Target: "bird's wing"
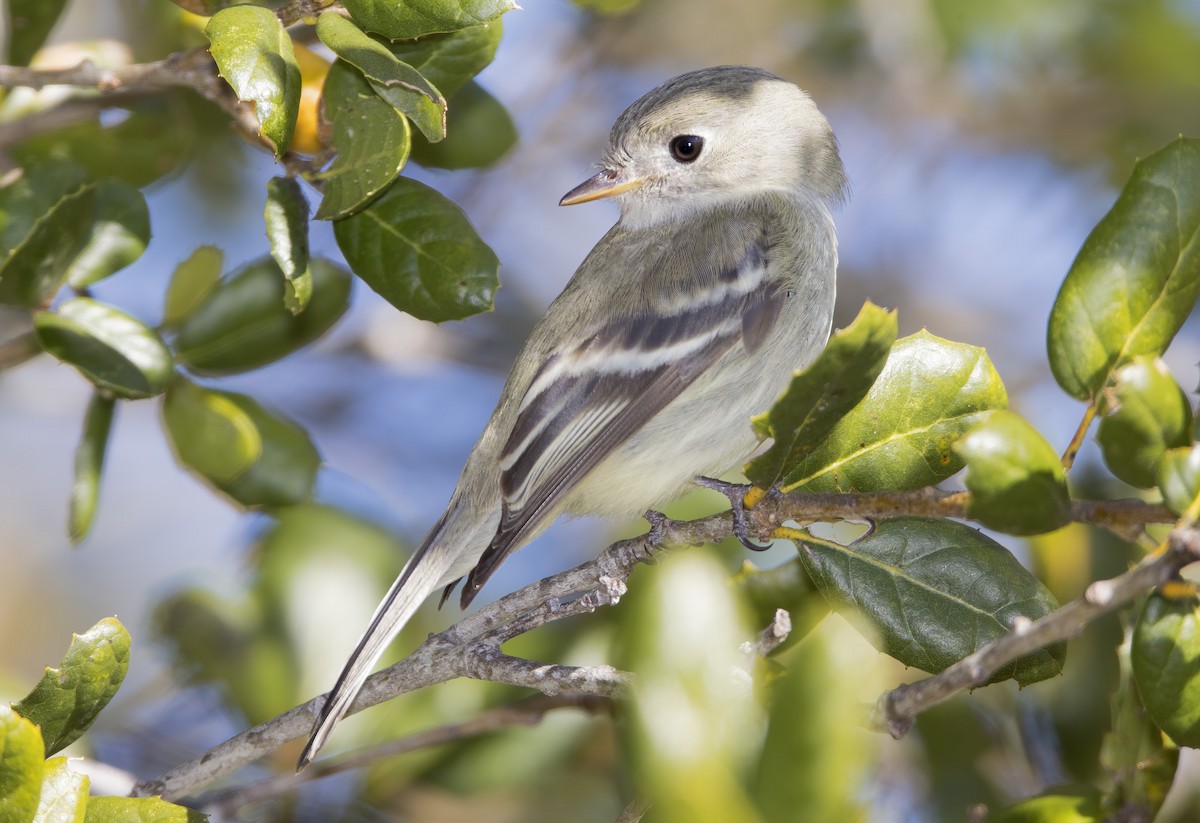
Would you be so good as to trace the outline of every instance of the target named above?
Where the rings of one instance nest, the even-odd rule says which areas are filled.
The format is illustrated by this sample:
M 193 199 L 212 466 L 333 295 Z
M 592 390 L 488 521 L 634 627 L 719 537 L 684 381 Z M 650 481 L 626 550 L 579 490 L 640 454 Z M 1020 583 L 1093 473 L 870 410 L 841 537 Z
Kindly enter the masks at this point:
M 502 517 L 496 534 L 469 576 L 460 597 L 465 608 L 508 554 L 523 543 L 566 496 L 593 469 L 682 392 L 732 346 L 740 342 L 751 354 L 762 344 L 779 315 L 785 298 L 778 283 L 769 279 L 765 238 L 752 240 L 738 263 L 722 271 L 700 292 L 689 295 L 693 301 L 673 313 L 647 313 L 611 320 L 574 349 L 553 354 L 533 377 L 501 455 Z

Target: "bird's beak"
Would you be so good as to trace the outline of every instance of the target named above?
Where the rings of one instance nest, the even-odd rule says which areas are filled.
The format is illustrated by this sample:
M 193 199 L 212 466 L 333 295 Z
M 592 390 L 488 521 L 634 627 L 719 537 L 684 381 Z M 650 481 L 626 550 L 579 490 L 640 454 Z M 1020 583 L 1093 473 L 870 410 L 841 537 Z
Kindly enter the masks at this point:
M 622 179 L 618 172 L 606 168 L 565 194 L 560 201 L 560 206 L 566 206 L 578 204 L 612 196 L 640 187 L 644 182 L 642 178 L 634 178 Z

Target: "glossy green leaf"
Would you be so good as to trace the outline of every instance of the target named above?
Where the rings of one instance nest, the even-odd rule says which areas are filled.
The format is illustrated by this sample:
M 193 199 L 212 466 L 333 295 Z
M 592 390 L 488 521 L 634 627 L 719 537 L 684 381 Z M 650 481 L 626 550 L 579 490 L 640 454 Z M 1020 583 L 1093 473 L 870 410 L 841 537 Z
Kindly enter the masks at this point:
M 47 305 L 66 279 L 68 268 L 88 239 L 95 200 L 95 186 L 84 181 L 83 171 L 72 163 L 32 165 L 0 190 L 0 302 L 35 308 Z
M 95 185 L 94 221 L 91 226 L 90 235 L 82 249 L 67 270 L 67 280 L 73 288 L 84 288 L 106 278 L 137 260 L 143 254 L 151 236 L 149 212 L 145 200 L 140 191 L 116 179 L 99 180 Z
M 914 489 L 940 482 L 962 468 L 961 458 L 953 451 L 953 443 L 984 419 L 984 413 L 1007 406 L 1006 390 L 983 348 L 945 341 L 924 331 L 896 342 L 884 368 L 863 400 L 838 422 L 819 445 L 784 477 L 781 487 L 786 491 L 869 491 Z
M 862 400 L 884 367 L 897 333 L 896 314 L 867 302 L 849 327 L 834 332 L 825 348 L 814 362 L 794 376 L 788 388 L 767 412 L 751 420 L 760 435 L 774 440 L 768 449 L 745 466 L 745 475 L 760 488 L 771 488 L 795 466 L 812 452 L 834 425 Z
M 312 259 L 309 266 L 312 277 L 312 295 L 304 312 L 294 315 L 285 305 L 285 278 L 271 258 L 260 258 L 219 283 L 177 328 L 175 347 L 180 362 L 197 372 L 217 374 L 237 373 L 273 362 L 316 340 L 332 327 L 348 308 L 352 277 L 344 269 L 321 258 Z
M 714 558 L 696 552 L 669 557 L 648 582 L 651 588 L 631 602 L 617 647 L 629 651 L 628 668 L 639 673 L 633 684 L 629 718 L 632 769 L 639 777 L 640 789 L 654 806 L 656 818 L 667 823 L 722 823 L 759 820 L 740 778 L 757 752 L 757 738 L 764 721 L 751 689 L 732 674 L 750 662 L 738 649 L 755 631 L 726 581 L 725 573 Z
M 361 212 L 334 224 L 335 238 L 353 271 L 392 305 L 417 317 L 436 322 L 462 318 L 492 309 L 499 263 L 494 253 L 478 236 L 461 209 L 435 190 L 408 178 L 401 178 L 382 196 Z
M 491 63 L 503 31 L 502 18 L 497 18 L 488 24 L 470 27 L 449 33 L 428 35 L 416 40 L 404 40 L 392 42 L 388 46 L 395 57 L 418 71 L 448 99 L 476 75 Z
M 323 117 L 331 123 L 331 143 L 338 154 L 330 168 L 314 176 L 324 184 L 323 198 L 315 215 L 317 219 L 335 219 L 347 216 L 362 207 L 392 183 L 409 158 L 411 135 L 407 119 L 390 104 L 380 98 L 361 74 L 341 59 L 333 64 L 325 81 L 322 98 Z
M 1173 449 L 1165 453 L 1160 468 L 1158 483 L 1165 502 L 1172 510 L 1193 522 L 1200 519 L 1200 443 L 1189 447 Z
M 178 380 L 168 392 L 163 407 L 163 420 L 173 448 L 180 463 L 236 502 L 246 507 L 277 507 L 301 502 L 311 497 L 321 459 L 306 432 L 293 422 L 275 415 L 246 395 L 204 388 L 184 380 Z
M 383 43 L 362 31 L 358 26 L 337 13 L 327 12 L 318 17 L 316 30 L 319 37 L 338 57 L 359 69 L 378 95 L 409 118 L 429 141 L 437 142 L 446 136 L 446 102 L 441 92 L 414 68 L 400 60 Z
M 79 543 L 88 535 L 93 523 L 98 502 L 102 474 L 113 417 L 115 402 L 111 396 L 97 391 L 93 396 L 86 411 L 82 436 L 75 452 L 75 474 L 71 493 L 68 526 L 69 535 L 73 543 Z
M 45 42 L 67 4 L 67 0 L 6 0 L 4 6 L 6 14 L 7 62 L 17 66 L 26 66 Z
M 906 665 L 936 674 L 991 641 L 1007 633 L 1018 616 L 1036 620 L 1058 607 L 1051 593 L 1002 546 L 969 526 L 949 520 L 906 517 L 879 522 L 871 533 L 847 546 L 809 536 L 798 549 L 811 579 L 839 611 L 862 618 L 871 629 L 867 636 L 883 651 Z M 1024 686 L 1059 674 L 1065 655 L 1065 644 L 1059 644 L 1019 659 L 996 672 L 987 683 L 1013 678 Z
M 965 483 L 971 495 L 967 511 L 969 517 L 992 529 L 1016 535 L 1042 534 L 1062 527 L 1070 521 L 1070 499 L 1065 473 L 1060 458 L 1045 438 L 1014 412 L 999 410 L 990 413 L 954 447 L 967 465 Z
M 301 79 L 291 39 L 272 10 L 256 6 L 238 5 L 218 11 L 210 19 L 204 30 L 211 44 L 210 49 L 221 75 L 228 81 L 240 100 L 254 104 L 262 135 L 273 145 L 276 156 L 282 155 L 291 145 L 299 107 Z
M 127 630 L 114 618 L 105 618 L 81 635 L 73 635 L 71 644 L 58 668 L 47 668 L 41 681 L 27 696 L 12 706 L 16 711 L 40 727 L 47 756 L 61 750 L 80 737 L 117 692 L 128 670 L 131 640 Z
M 1138 162 L 1114 206 L 1089 235 L 1068 273 L 1051 312 L 1048 331 L 1049 362 L 1060 386 L 1069 394 L 1083 401 L 1095 397 L 1108 381 L 1113 370 L 1138 354 L 1161 355 L 1182 325 L 1200 293 L 1200 205 L 1200 140 L 1180 138 Z
M 1105 462 L 1118 478 L 1136 487 L 1149 488 L 1157 484 L 1160 464 L 1167 449 L 1188 445 L 1191 441 L 1192 413 L 1189 400 L 1160 359 L 1148 356 L 1140 356 L 1114 371 L 1112 384 L 1104 393 L 1104 409 L 1097 436 Z
M 34 319 L 34 328 L 40 345 L 56 358 L 76 368 L 97 386 L 124 398 L 135 399 L 149 397 L 163 392 L 174 377 L 172 355 L 154 331 L 138 320 L 111 306 L 91 299 L 81 297 L 65 302 L 54 311 L 38 313 Z
M 1090 787 L 1071 788 L 1066 787 L 1052 790 L 1045 794 L 1023 801 L 988 817 L 988 823 L 1100 823 L 1105 817 L 1102 812 L 1100 791 Z
M 446 139 L 436 144 L 420 141 L 414 141 L 411 159 L 423 166 L 448 169 L 483 168 L 496 164 L 515 144 L 518 138 L 515 124 L 505 107 L 474 81 L 467 83 L 455 93 L 449 104 L 451 114 Z
M 286 279 L 284 305 L 295 315 L 304 310 L 312 296 L 313 282 L 310 269 L 308 236 L 309 206 L 298 181 L 290 177 L 276 177 L 268 181 L 268 192 L 264 215 L 273 258 Z
M 1143 705 L 1160 729 L 1178 745 L 1192 747 L 1200 745 L 1200 610 L 1200 601 L 1195 598 L 1171 599 L 1155 593 L 1146 602 L 1135 626 L 1131 653 L 1134 677 Z
M 163 323 L 170 327 L 176 326 L 188 317 L 203 303 L 220 281 L 224 260 L 223 252 L 215 246 L 200 246 L 186 259 L 177 266 L 172 276 L 166 293 L 163 316 Z
M 198 811 L 167 802 L 157 797 L 132 798 L 104 796 L 91 798 L 88 803 L 84 823 L 203 823 L 210 818 Z
M 22 716 L 4 703 L 0 701 L 0 821 L 31 821 L 38 806 L 44 771 L 44 753 L 42 737 L 36 725 Z
M 46 760 L 38 807 L 33 819 L 33 823 L 84 823 L 90 782 L 87 775 L 70 770 L 67 757 L 60 756 Z
M 489 22 L 504 13 L 518 7 L 514 0 L 411 0 L 399 5 L 391 0 L 346 0 L 343 4 L 357 23 L 365 29 L 395 40 L 407 40 L 434 33 L 452 32 Z

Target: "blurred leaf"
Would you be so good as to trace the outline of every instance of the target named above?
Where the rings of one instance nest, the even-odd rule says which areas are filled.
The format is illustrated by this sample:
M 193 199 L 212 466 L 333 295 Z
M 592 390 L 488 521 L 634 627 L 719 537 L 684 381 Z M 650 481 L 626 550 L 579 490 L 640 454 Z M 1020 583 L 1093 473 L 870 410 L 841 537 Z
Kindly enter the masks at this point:
M 1007 808 L 988 818 L 988 823 L 1099 823 L 1103 818 L 1100 803 L 1100 792 L 1092 787 L 1060 787 Z
M 364 32 L 349 20 L 336 13 L 326 12 L 318 18 L 316 30 L 321 40 L 339 57 L 360 70 L 377 94 L 396 109 L 409 117 L 429 141 L 437 142 L 446 136 L 446 102 L 441 92 L 413 67 L 401 61 L 383 44 Z
M 136 188 L 142 188 L 175 170 L 197 142 L 197 132 L 201 127 L 194 107 L 184 100 L 165 95 L 131 105 L 124 111 L 125 117 L 110 125 L 102 125 L 98 117 L 28 138 L 13 149 L 14 156 L 23 164 L 50 157 L 80 164 L 93 178 L 115 177 Z
M 111 306 L 88 298 L 80 297 L 65 302 L 54 311 L 38 313 L 34 319 L 34 326 L 40 345 L 56 358 L 76 368 L 97 386 L 129 399 L 146 398 L 163 392 L 173 379 L 173 362 L 170 353 L 154 331 L 138 320 Z
M 1006 390 L 983 348 L 945 341 L 924 331 L 895 342 L 885 367 L 863 400 L 837 423 L 820 444 L 783 479 L 782 490 L 861 492 L 914 489 L 940 482 L 963 468 L 952 444 L 981 421 L 985 412 L 1007 406 Z
M 799 559 L 795 558 L 770 569 L 760 570 L 747 560 L 731 582 L 741 599 L 752 611 L 754 625 L 761 627 L 768 625 L 778 608 L 786 609 L 791 617 L 792 630 L 787 639 L 776 650 L 776 654 L 791 647 L 806 637 L 830 612 L 828 601 L 816 589 Z
M 105 457 L 110 434 L 115 402 L 111 396 L 97 391 L 93 395 L 86 412 L 83 432 L 75 453 L 75 476 L 71 494 L 68 527 L 70 539 L 77 544 L 86 538 L 92 526 L 97 507 Z
M 333 64 L 325 82 L 322 100 L 323 117 L 331 123 L 331 143 L 338 153 L 330 168 L 314 176 L 324 184 L 323 197 L 316 213 L 316 219 L 335 219 L 344 217 L 361 208 L 392 182 L 408 160 L 411 144 L 409 121 L 391 105 L 380 98 L 361 74 L 341 59 Z
M 954 446 L 967 467 L 965 483 L 971 494 L 967 516 L 990 528 L 1014 535 L 1042 534 L 1064 526 L 1070 521 L 1070 501 L 1065 472 L 1058 455 L 1042 435 L 1015 413 L 1002 409 L 988 414 L 983 421 Z
M 629 669 L 637 672 L 632 691 L 630 727 L 633 759 L 631 770 L 642 784 L 639 789 L 654 806 L 654 819 L 668 823 L 751 823 L 759 818 L 740 778 L 756 753 L 763 720 L 745 667 L 751 663 L 738 646 L 755 633 L 716 560 L 699 552 L 670 556 L 656 572 L 646 593 L 635 599 L 625 615 L 623 633 L 616 646 L 629 650 Z M 743 679 L 733 676 L 742 669 Z
M 72 771 L 68 765 L 68 757 L 58 756 L 46 761 L 38 808 L 32 823 L 84 823 L 90 782 L 88 776 Z
M 393 186 L 364 210 L 333 225 L 337 242 L 354 272 L 392 305 L 421 319 L 437 322 L 461 318 L 492 309 L 499 262 L 492 251 L 478 236 L 461 209 L 435 190 L 408 178 L 398 178 Z
M 26 66 L 45 42 L 67 4 L 67 0 L 6 0 L 4 6 L 6 10 L 8 63 L 18 66 Z
M 38 806 L 45 765 L 42 737 L 36 725 L 23 717 L 7 705 L 0 701 L 0 819 L 7 821 L 31 821 Z
M 388 46 L 394 56 L 418 71 L 448 99 L 487 66 L 491 63 L 503 31 L 502 18 L 497 18 L 488 24 L 470 27 L 449 33 L 428 35 L 416 40 L 393 41 Z
M 247 507 L 277 507 L 301 502 L 311 497 L 320 458 L 306 432 L 290 421 L 272 414 L 248 396 L 204 388 L 184 380 L 177 380 L 167 393 L 163 408 L 164 423 L 179 462 L 238 503 Z
M 800 461 L 810 454 L 834 425 L 861 401 L 883 369 L 896 336 L 897 324 L 896 315 L 867 301 L 851 325 L 834 333 L 823 351 L 807 368 L 795 374 L 789 386 L 768 412 L 757 416 L 752 421 L 760 435 L 775 440 L 769 448 L 746 465 L 745 474 L 756 485 L 764 489 L 772 487 Z
M 639 4 L 640 0 L 572 0 L 573 3 L 580 8 L 604 14 L 614 14 L 624 12 L 630 10 Z
M 392 0 L 346 0 L 343 4 L 357 23 L 365 29 L 382 35 L 393 40 L 407 40 L 434 33 L 452 32 L 491 21 L 503 13 L 518 7 L 514 0 L 414 0 L 398 5 Z
M 1190 523 L 1200 519 L 1200 443 L 1189 447 L 1173 449 L 1166 452 L 1162 460 L 1158 482 L 1165 503 L 1174 511 L 1182 516 Z
M 312 296 L 313 285 L 309 262 L 309 245 L 308 236 L 309 206 L 297 180 L 290 177 L 273 177 L 267 184 L 268 193 L 264 214 L 272 256 L 287 280 L 283 303 L 294 315 L 304 310 Z
M 936 674 L 989 642 L 1006 634 L 1018 616 L 1036 620 L 1058 607 L 1053 597 L 1004 547 L 967 525 L 948 520 L 905 517 L 879 522 L 872 532 L 847 546 L 809 536 L 799 548 L 800 557 L 814 583 L 839 612 L 862 616 L 873 631 L 867 635 L 880 649 L 906 665 Z M 1060 674 L 1067 647 L 1061 643 L 1026 656 L 998 670 L 987 683 L 1013 678 L 1024 686 Z
M 272 145 L 277 157 L 287 151 L 292 142 L 299 104 L 301 80 L 291 40 L 275 13 L 269 9 L 246 5 L 239 5 L 217 11 L 204 28 L 211 45 L 210 50 L 222 76 L 228 81 L 240 100 L 252 103 L 261 126 L 261 133 Z
M 218 284 L 177 328 L 175 347 L 180 362 L 200 373 L 227 374 L 254 369 L 282 358 L 319 338 L 332 327 L 348 308 L 352 276 L 342 268 L 321 258 L 312 259 L 309 266 L 312 277 L 312 295 L 305 311 L 294 315 L 285 305 L 285 279 L 274 261 L 265 257 L 252 262 Z
M 81 635 L 73 635 L 71 644 L 58 668 L 47 668 L 41 681 L 27 696 L 12 706 L 16 711 L 40 727 L 45 746 L 45 757 L 53 754 L 78 739 L 117 692 L 128 670 L 131 640 L 127 630 L 114 618 L 105 618 Z
M 1120 819 L 1154 820 L 1157 815 L 1173 782 L 1178 764 L 1179 752 L 1177 748 L 1164 746 L 1162 733 L 1148 716 L 1139 698 L 1134 682 L 1131 659 L 1131 633 L 1126 626 L 1125 638 L 1117 650 L 1121 678 L 1111 700 L 1112 724 L 1101 749 L 1100 762 L 1114 783 L 1103 803 L 1108 811 Z
M 95 185 L 94 221 L 91 226 L 90 237 L 67 271 L 67 282 L 76 289 L 87 287 L 111 275 L 134 262 L 142 255 L 151 238 L 149 212 L 141 192 L 117 179 L 99 180 Z
M 1200 601 L 1194 598 L 1171 599 L 1155 593 L 1148 598 L 1134 628 L 1131 654 L 1134 678 L 1144 707 L 1158 726 L 1179 746 L 1200 746 L 1200 616 L 1197 612 Z
M 1200 290 L 1200 244 L 1195 243 L 1200 222 L 1200 141 L 1180 138 L 1138 162 L 1114 206 L 1089 235 L 1068 273 L 1051 312 L 1048 331 L 1049 361 L 1058 383 L 1069 395 L 1087 401 L 1099 394 L 1113 370 L 1138 354 L 1162 355 L 1189 314 Z
M 176 267 L 167 289 L 163 315 L 163 323 L 170 327 L 177 326 L 194 312 L 208 297 L 220 281 L 224 259 L 222 249 L 206 245 L 199 247 L 185 260 Z
M 1106 465 L 1124 482 L 1142 488 L 1151 488 L 1157 484 L 1160 464 L 1164 454 L 1169 448 L 1187 446 L 1191 441 L 1192 413 L 1188 399 L 1161 360 L 1148 356 L 1140 356 L 1113 372 L 1113 385 L 1104 392 L 1104 409 L 1097 436 Z
M 135 798 L 104 796 L 92 798 L 88 801 L 86 815 L 84 823 L 202 823 L 209 820 L 208 816 L 195 810 L 169 803 L 158 797 Z
M 320 107 L 324 84 L 331 66 L 331 61 L 322 55 L 318 54 L 301 43 L 294 43 L 294 50 L 301 73 L 302 85 L 295 135 L 293 139 L 292 150 L 299 153 L 314 154 L 324 149 L 327 136 L 321 133 Z
M 0 302 L 35 308 L 48 303 L 64 282 L 68 268 L 88 238 L 95 197 L 95 186 L 85 182 L 82 170 L 73 164 L 54 163 L 31 166 L 0 190 Z
M 453 112 L 445 140 L 435 144 L 417 140 L 413 145 L 412 159 L 423 166 L 449 169 L 484 168 L 495 164 L 513 147 L 518 137 L 515 125 L 504 106 L 474 81 L 467 83 L 455 93 L 449 104 L 449 109 Z

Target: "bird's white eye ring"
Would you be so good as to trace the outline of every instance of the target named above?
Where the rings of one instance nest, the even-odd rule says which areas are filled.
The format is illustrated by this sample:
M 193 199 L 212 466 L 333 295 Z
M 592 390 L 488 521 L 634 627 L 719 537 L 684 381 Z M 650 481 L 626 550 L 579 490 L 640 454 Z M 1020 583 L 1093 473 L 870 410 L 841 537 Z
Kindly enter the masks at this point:
M 702 137 L 694 135 L 680 135 L 671 139 L 669 146 L 672 157 L 677 161 L 683 163 L 691 163 L 699 157 L 704 141 Z

